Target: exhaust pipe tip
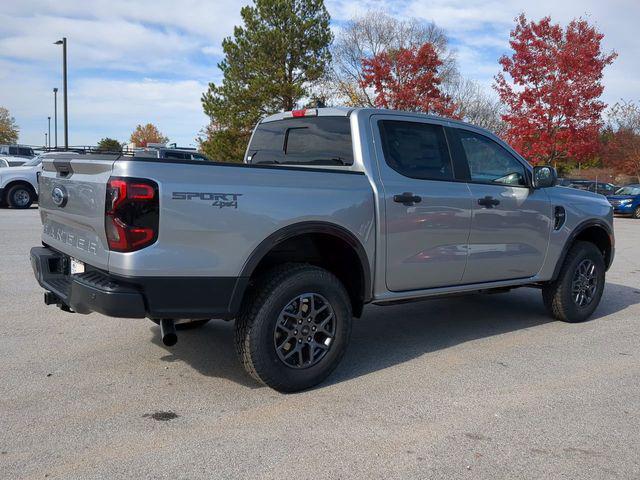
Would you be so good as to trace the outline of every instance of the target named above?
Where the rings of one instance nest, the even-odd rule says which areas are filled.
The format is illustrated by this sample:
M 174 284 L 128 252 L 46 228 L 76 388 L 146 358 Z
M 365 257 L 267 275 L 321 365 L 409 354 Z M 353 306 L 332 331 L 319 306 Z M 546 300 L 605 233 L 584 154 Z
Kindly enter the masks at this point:
M 161 335 L 162 341 L 165 346 L 174 346 L 177 342 L 178 339 L 174 321 L 173 319 L 162 319 L 160 322 Z

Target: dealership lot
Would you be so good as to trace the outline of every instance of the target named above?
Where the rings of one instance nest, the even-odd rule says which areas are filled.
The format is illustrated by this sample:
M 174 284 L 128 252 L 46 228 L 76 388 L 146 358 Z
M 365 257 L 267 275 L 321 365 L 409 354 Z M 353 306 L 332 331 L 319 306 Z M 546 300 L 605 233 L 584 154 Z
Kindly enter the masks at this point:
M 522 289 L 505 294 L 473 296 L 386 307 L 368 307 L 364 317 L 355 323 L 352 342 L 343 363 L 323 386 L 301 394 L 283 395 L 256 384 L 244 372 L 233 353 L 233 324 L 215 320 L 201 330 L 181 332 L 178 345 L 170 349 L 161 345 L 158 328 L 148 320 L 117 320 L 98 315 L 72 315 L 44 305 L 28 261 L 28 248 L 39 244 L 40 223 L 37 208 L 26 211 L 0 209 L 0 359 L 2 367 L 0 394 L 0 478 L 123 478 L 474 478 L 640 478 L 640 220 L 616 219 L 616 255 L 602 303 L 591 321 L 573 326 L 548 319 L 538 290 Z

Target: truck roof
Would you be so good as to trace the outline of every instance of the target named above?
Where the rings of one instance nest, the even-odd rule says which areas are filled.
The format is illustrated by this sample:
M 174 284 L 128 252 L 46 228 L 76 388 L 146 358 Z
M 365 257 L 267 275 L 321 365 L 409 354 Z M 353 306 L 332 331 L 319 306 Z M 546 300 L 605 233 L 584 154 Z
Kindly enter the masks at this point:
M 259 123 L 264 123 L 291 118 L 297 114 L 293 112 L 301 112 L 300 116 L 348 116 L 356 108 L 354 108 L 340 106 L 338 107 L 311 108 L 280 112 L 266 117 Z M 308 112 L 306 115 L 302 112 Z
M 355 112 L 365 112 L 371 114 L 379 114 L 405 116 L 414 116 L 420 118 L 424 118 L 449 122 L 453 124 L 463 125 L 478 130 L 483 131 L 495 136 L 492 132 L 473 124 L 452 118 L 418 112 L 413 112 L 397 110 L 365 107 L 355 107 L 338 106 L 334 107 L 310 108 L 281 112 L 270 115 L 261 120 L 260 123 L 266 123 L 290 118 L 298 116 L 302 117 L 307 116 L 348 116 Z

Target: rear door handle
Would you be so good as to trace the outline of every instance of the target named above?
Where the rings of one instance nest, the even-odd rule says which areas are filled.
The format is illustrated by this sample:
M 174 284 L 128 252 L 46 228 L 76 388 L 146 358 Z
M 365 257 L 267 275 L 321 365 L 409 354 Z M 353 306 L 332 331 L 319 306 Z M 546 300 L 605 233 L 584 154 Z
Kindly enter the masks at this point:
M 478 204 L 487 208 L 492 208 L 500 204 L 500 201 L 490 196 L 486 196 L 483 198 L 478 199 Z
M 397 203 L 401 203 L 406 206 L 411 206 L 415 203 L 420 203 L 422 199 L 421 197 L 410 192 L 405 192 L 401 194 L 397 194 L 393 196 L 393 201 Z

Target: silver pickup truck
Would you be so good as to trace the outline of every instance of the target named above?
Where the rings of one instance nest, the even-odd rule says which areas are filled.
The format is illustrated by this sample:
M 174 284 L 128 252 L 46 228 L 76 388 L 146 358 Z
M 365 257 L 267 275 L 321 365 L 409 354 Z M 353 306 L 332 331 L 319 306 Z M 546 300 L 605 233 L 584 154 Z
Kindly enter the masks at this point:
M 361 317 L 365 303 L 383 305 L 462 293 L 502 291 L 518 287 L 541 288 L 544 303 L 553 318 L 574 323 L 588 318 L 598 306 L 614 251 L 612 208 L 603 196 L 556 185 L 556 171 L 546 165 L 533 168 L 503 141 L 481 128 L 444 118 L 387 110 L 326 108 L 286 112 L 263 119 L 253 133 L 243 164 L 157 159 L 107 155 L 45 159 L 39 187 L 43 246 L 32 248 L 31 261 L 37 280 L 45 290 L 45 302 L 76 313 L 98 312 L 113 317 L 148 318 L 160 324 L 164 343 L 176 342 L 176 327 L 197 327 L 212 318 L 236 321 L 236 349 L 247 371 L 259 381 L 279 391 L 297 391 L 320 383 L 337 366 L 347 347 L 353 317 Z

